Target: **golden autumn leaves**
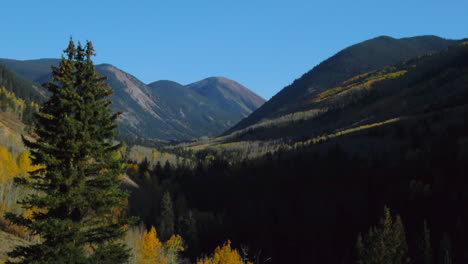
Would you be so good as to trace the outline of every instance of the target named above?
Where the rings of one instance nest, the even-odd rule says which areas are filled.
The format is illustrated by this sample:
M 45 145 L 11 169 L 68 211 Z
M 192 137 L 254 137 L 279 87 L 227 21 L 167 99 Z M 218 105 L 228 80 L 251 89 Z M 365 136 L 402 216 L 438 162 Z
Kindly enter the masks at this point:
M 140 245 L 139 254 L 138 264 L 171 264 L 179 262 L 179 253 L 185 250 L 183 240 L 180 235 L 172 235 L 169 240 L 163 243 L 158 239 L 156 228 L 152 227 L 149 232 L 147 231 L 144 232 L 142 240 L 142 245 Z
M 138 264 L 174 264 L 180 262 L 180 252 L 185 251 L 183 239 L 178 235 L 173 235 L 164 243 L 159 240 L 156 229 L 157 228 L 153 227 L 149 231 L 145 231 L 138 251 Z M 237 250 L 231 248 L 231 242 L 227 241 L 222 247 L 217 247 L 211 256 L 207 256 L 197 260 L 196 264 L 254 264 L 251 262 L 245 262 L 242 258 Z
M 231 243 L 232 242 L 228 241 L 221 247 L 217 247 L 214 252 L 213 255 L 198 260 L 196 264 L 254 264 L 251 262 L 244 262 L 237 249 L 232 249 L 231 247 Z
M 6 146 L 0 144 L 0 164 L 3 166 L 0 166 L 0 185 L 3 185 L 12 181 L 15 176 L 24 175 L 28 175 L 29 172 L 34 171 L 40 168 L 41 166 L 33 165 L 31 160 L 29 150 L 22 153 L 15 159 L 14 155 L 10 152 Z
M 11 223 L 4 218 L 4 213 L 8 211 L 22 211 L 26 218 L 32 213 L 32 209 L 25 210 L 21 210 L 16 202 L 17 198 L 25 195 L 24 190 L 13 185 L 13 178 L 20 175 L 28 175 L 29 172 L 34 171 L 40 168 L 40 166 L 32 165 L 29 151 L 23 152 L 16 157 L 4 144 L 0 144 L 0 225 L 8 226 L 8 231 L 19 235 L 19 234 L 23 235 L 26 230 L 16 226 L 11 225 Z

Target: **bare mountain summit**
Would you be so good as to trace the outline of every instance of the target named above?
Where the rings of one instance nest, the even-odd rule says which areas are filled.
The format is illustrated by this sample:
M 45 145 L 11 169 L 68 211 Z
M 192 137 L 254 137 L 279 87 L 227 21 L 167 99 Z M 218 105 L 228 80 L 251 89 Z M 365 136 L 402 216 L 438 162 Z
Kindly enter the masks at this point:
M 188 88 L 196 92 L 227 111 L 238 114 L 242 119 L 265 103 L 265 100 L 244 86 L 230 79 L 223 77 L 211 77 L 200 81 L 187 85 Z

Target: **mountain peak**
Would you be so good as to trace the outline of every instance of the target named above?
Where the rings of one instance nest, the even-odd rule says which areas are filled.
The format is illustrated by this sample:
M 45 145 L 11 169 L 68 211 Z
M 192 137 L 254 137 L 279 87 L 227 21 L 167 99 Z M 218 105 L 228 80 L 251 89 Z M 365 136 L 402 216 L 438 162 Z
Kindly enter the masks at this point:
M 203 79 L 209 81 L 222 82 L 236 82 L 226 77 L 220 76 L 213 76 L 211 77 L 210 77 Z
M 209 99 L 218 102 L 221 108 L 231 108 L 232 111 L 240 111 L 244 117 L 248 115 L 263 104 L 265 100 L 246 87 L 239 83 L 225 77 L 217 76 L 213 77 L 210 77 L 194 83 L 187 85 L 188 88 Z
M 222 92 L 225 90 L 230 90 L 236 93 L 243 94 L 248 94 L 253 96 L 258 97 L 259 101 L 266 101 L 246 87 L 239 83 L 233 80 L 226 77 L 220 76 L 212 76 L 214 77 L 209 77 L 202 80 L 188 85 L 188 86 L 195 90 L 196 90 L 200 93 L 204 93 L 203 90 L 209 89 L 213 90 L 216 89 Z
M 159 80 L 148 84 L 148 86 L 152 87 L 155 86 L 167 86 L 171 87 L 176 86 L 184 86 L 179 83 L 174 81 L 168 80 Z
M 389 36 L 385 35 L 381 35 L 381 36 L 376 37 L 372 39 L 369 40 L 396 40 L 396 38 Z

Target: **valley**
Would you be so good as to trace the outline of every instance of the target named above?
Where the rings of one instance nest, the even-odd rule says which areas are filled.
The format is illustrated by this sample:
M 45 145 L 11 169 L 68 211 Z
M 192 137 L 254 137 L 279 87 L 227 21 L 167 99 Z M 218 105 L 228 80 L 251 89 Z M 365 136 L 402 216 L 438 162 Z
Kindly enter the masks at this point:
M 132 75 L 109 64 L 100 64 L 95 67 L 114 91 L 111 109 L 124 112 L 117 121 L 119 134 L 115 139 L 123 144 L 116 153 L 126 164 L 120 187 L 129 192 L 126 212 L 118 215 L 136 216 L 139 220 L 128 230 L 125 242 L 131 249 L 131 263 L 138 263 L 145 240 L 155 226 L 164 254 L 178 260 L 173 262 L 209 263 L 211 254 L 216 247 L 234 259 L 244 257 L 239 263 L 375 263 L 374 258 L 398 258 L 393 263 L 465 263 L 468 259 L 465 249 L 467 245 L 468 216 L 465 211 L 466 204 L 468 148 L 468 47 L 466 40 L 449 40 L 433 36 L 422 36 L 398 39 L 382 36 L 347 47 L 304 74 L 267 101 L 239 83 L 224 77 L 211 77 L 186 85 L 166 80 L 145 84 Z M 13 176 L 26 175 L 31 166 L 30 154 L 21 139 L 22 135 L 33 141 L 38 137 L 31 132 L 34 122 L 32 116 L 51 94 L 39 85 L 51 78 L 50 65 L 59 65 L 59 60 L 47 59 L 24 61 L 0 59 L 0 104 L 0 163 L 5 169 L 0 184 L 0 214 L 10 211 L 27 214 L 12 201 L 27 194 L 21 187 L 12 187 Z M 37 239 L 24 230 L 12 228 L 6 218 L 0 217 L 0 227 L 6 242 Z M 169 251 L 171 243 L 178 243 L 176 233 L 185 241 L 182 251 Z M 231 251 L 231 243 L 243 252 Z

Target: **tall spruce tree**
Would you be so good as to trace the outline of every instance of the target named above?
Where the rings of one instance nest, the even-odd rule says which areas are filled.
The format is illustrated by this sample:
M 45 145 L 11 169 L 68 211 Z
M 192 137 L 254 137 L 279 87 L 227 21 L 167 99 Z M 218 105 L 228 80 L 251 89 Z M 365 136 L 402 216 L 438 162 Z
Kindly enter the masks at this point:
M 129 219 L 115 216 L 125 209 L 126 193 L 120 190 L 120 176 L 123 172 L 123 163 L 118 153 L 120 146 L 112 140 L 115 134 L 117 114 L 111 111 L 109 97 L 114 91 L 104 82 L 105 78 L 96 72 L 91 57 L 95 55 L 92 43 L 88 41 L 85 46 L 75 44 L 71 39 L 58 67 L 53 67 L 53 80 L 45 84 L 51 94 L 50 99 L 41 107 L 36 119 L 33 132 L 37 136 L 36 140 L 24 140 L 25 145 L 30 148 L 33 163 L 43 167 L 33 172 L 30 177 L 16 179 L 17 183 L 27 186 L 33 190 L 29 196 L 20 202 L 24 208 L 32 209 L 34 213 L 30 217 L 9 213 L 6 217 L 17 225 L 26 227 L 30 233 L 39 237 L 39 243 L 17 247 L 7 255 L 11 258 L 10 263 L 59 263 L 63 264 L 100 263 L 126 263 L 128 259 L 128 250 L 118 241 L 125 234 L 125 226 L 129 223 Z
M 174 222 L 175 224 L 175 217 L 173 208 L 172 201 L 170 194 L 167 190 L 163 196 L 161 202 L 161 217 L 159 229 L 160 230 L 161 238 L 163 241 L 167 241 L 171 235 L 173 235 L 175 231 Z

